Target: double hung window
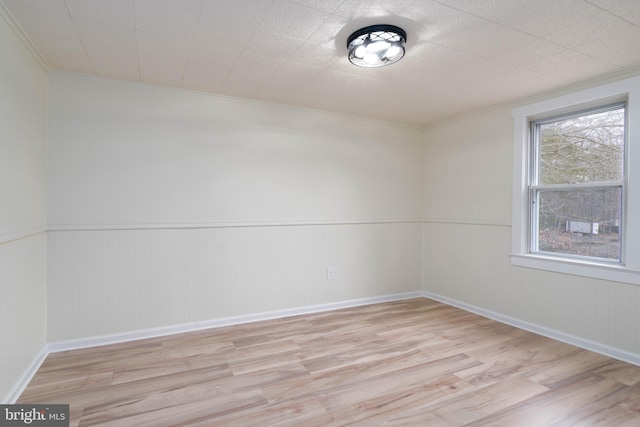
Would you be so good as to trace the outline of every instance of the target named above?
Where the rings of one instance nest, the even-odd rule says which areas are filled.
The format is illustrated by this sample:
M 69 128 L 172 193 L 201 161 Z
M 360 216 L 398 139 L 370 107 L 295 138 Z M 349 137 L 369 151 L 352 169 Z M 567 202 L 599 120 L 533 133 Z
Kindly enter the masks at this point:
M 519 266 L 640 285 L 640 76 L 567 94 L 515 108 L 511 111 L 514 122 L 514 156 L 511 264 Z
M 569 114 L 532 121 L 530 132 L 530 155 L 531 163 L 528 189 L 530 206 L 529 224 L 531 253 L 545 253 L 561 256 L 617 262 L 623 261 L 624 214 L 625 114 L 625 104 L 614 104 Z

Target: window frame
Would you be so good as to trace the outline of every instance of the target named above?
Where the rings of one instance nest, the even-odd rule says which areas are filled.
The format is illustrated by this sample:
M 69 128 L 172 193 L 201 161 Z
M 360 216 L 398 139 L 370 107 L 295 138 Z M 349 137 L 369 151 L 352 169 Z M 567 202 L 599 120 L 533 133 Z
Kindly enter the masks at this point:
M 640 142 L 635 140 L 640 133 L 640 76 L 626 79 L 578 91 L 515 108 L 511 110 L 514 128 L 514 152 L 512 226 L 512 246 L 510 256 L 512 265 L 607 280 L 640 285 L 640 166 L 631 169 L 629 165 L 640 165 Z M 622 103 L 626 104 L 624 176 L 622 185 L 623 233 L 621 244 L 621 262 L 585 257 L 576 257 L 544 252 L 531 252 L 532 229 L 529 225 L 531 217 L 530 188 L 530 179 L 533 166 L 532 152 L 532 123 L 537 120 L 572 115 L 597 108 Z
M 623 264 L 626 254 L 624 249 L 626 214 L 625 210 L 626 206 L 624 202 L 626 190 L 625 186 L 627 169 L 626 159 L 627 155 L 627 100 L 623 102 L 616 102 L 576 111 L 566 114 L 554 115 L 529 121 L 530 130 L 529 135 L 529 164 L 528 183 L 529 211 L 528 224 L 529 236 L 528 249 L 530 253 L 546 255 L 553 257 L 581 259 L 585 261 L 615 264 Z M 596 181 L 584 183 L 564 184 L 540 184 L 540 126 L 558 121 L 619 109 L 624 109 L 624 134 L 623 149 L 622 180 L 610 181 Z M 621 225 L 619 258 L 615 259 L 600 258 L 567 253 L 543 251 L 539 249 L 539 204 L 534 201 L 543 191 L 577 191 L 589 189 L 620 189 L 621 199 Z

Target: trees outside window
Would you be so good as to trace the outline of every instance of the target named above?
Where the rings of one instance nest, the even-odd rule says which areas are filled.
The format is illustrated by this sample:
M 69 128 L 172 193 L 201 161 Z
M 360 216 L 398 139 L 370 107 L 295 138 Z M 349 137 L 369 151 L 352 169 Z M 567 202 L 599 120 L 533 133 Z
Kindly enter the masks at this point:
M 530 216 L 530 252 L 535 253 L 548 253 L 573 257 L 583 257 L 622 262 L 622 238 L 624 234 L 624 201 L 625 126 L 626 104 L 615 104 L 572 114 L 553 117 L 531 122 L 531 162 L 529 182 Z

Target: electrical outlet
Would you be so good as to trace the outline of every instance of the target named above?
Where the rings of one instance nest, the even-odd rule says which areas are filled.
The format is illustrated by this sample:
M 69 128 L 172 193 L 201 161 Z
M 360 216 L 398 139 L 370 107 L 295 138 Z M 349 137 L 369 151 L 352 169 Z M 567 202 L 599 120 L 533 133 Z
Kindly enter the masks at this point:
M 327 279 L 328 281 L 332 281 L 335 280 L 335 273 L 336 275 L 335 267 L 328 267 L 327 270 Z

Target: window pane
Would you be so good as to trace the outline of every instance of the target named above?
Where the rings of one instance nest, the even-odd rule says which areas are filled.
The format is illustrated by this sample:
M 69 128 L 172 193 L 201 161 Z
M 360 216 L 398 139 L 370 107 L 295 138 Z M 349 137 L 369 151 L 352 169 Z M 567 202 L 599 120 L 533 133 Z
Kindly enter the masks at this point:
M 537 246 L 540 251 L 620 260 L 621 252 L 621 212 L 622 188 L 605 188 L 601 189 L 563 190 L 537 190 L 538 227 Z
M 558 184 L 619 181 L 623 180 L 624 123 L 625 115 L 623 106 L 612 110 L 596 112 L 589 114 L 559 120 L 538 125 L 539 139 L 539 150 L 538 175 L 540 184 Z

